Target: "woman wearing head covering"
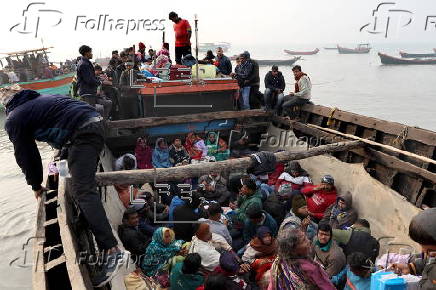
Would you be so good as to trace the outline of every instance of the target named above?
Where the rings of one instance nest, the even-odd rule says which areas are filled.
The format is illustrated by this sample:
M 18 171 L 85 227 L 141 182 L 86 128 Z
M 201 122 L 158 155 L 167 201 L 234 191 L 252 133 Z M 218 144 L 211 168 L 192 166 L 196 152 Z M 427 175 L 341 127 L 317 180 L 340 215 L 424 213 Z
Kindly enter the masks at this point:
M 268 285 L 269 281 L 270 271 L 272 265 L 277 255 L 277 241 L 273 236 L 271 231 L 267 226 L 262 226 L 258 228 L 258 229 L 255 237 L 249 243 L 245 252 L 242 258 L 244 262 L 250 263 L 251 269 L 255 274 L 255 279 L 257 283 L 262 289 L 266 289 Z
M 167 168 L 172 167 L 172 166 L 169 159 L 169 150 L 166 141 L 162 138 L 157 138 L 155 148 L 152 154 L 152 163 L 155 168 Z
M 152 149 L 147 143 L 147 138 L 145 137 L 141 137 L 143 138 L 138 138 L 137 141 L 135 149 L 135 155 L 137 162 L 137 168 L 140 169 L 148 169 L 153 168 L 152 161 Z
M 216 267 L 212 274 L 213 275 L 220 274 L 228 278 L 237 289 L 247 289 L 247 283 L 237 275 L 241 273 L 241 266 L 239 262 L 239 258 L 237 256 L 234 252 L 225 252 L 221 254 L 219 261 L 219 266 Z M 248 269 L 247 266 L 243 268 Z
M 170 229 L 165 227 L 159 227 L 154 233 L 151 242 L 147 248 L 145 254 L 142 264 L 141 263 L 141 268 L 146 275 L 151 277 L 156 275 L 167 263 L 170 259 L 174 257 L 181 250 L 183 242 L 182 240 L 175 240 L 175 236 L 174 231 Z
M 208 150 L 203 139 L 198 136 L 195 132 L 190 132 L 187 136 L 184 147 L 188 152 L 191 158 L 195 160 L 199 160 L 207 156 Z
M 219 137 L 219 132 L 218 134 L 214 132 L 209 132 L 207 136 L 206 143 L 206 145 L 208 149 L 208 156 L 214 156 L 216 161 L 221 161 L 229 159 L 230 151 L 228 148 L 226 141 Z
M 288 228 L 280 231 L 277 239 L 278 247 L 278 255 L 272 266 L 270 284 L 268 289 L 285 290 L 315 289 L 328 290 L 332 290 L 336 289 L 330 281 L 327 273 L 323 270 L 319 264 L 315 262 L 309 257 L 311 249 L 311 244 L 304 232 L 299 229 L 293 228 Z

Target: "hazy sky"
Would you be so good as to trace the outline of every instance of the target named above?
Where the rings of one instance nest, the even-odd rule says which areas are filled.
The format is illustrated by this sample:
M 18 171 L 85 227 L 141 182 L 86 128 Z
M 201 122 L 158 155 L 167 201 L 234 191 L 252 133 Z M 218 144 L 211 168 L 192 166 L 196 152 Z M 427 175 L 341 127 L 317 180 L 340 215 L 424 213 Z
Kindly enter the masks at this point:
M 77 16 L 83 16 L 80 20 L 98 19 L 99 15 L 109 14 L 107 19 L 135 19 L 165 19 L 166 40 L 173 46 L 174 35 L 171 22 L 167 19 L 169 11 L 176 11 L 183 18 L 188 19 L 193 27 L 195 13 L 199 17 L 199 42 L 230 41 L 233 46 L 249 48 L 256 45 L 284 47 L 303 47 L 311 48 L 310 44 L 317 43 L 335 44 L 339 43 L 382 42 L 436 42 L 436 31 L 435 24 L 429 23 L 427 31 L 424 30 L 427 16 L 436 14 L 436 0 L 405 0 L 393 1 L 395 5 L 386 6 L 377 13 L 379 21 L 376 30 L 383 33 L 371 34 L 366 31 L 359 31 L 364 24 L 371 23 L 367 28 L 372 30 L 374 21 L 372 11 L 383 1 L 361 0 L 298 0 L 252 1 L 245 0 L 199 1 L 114 1 L 110 0 L 102 1 L 68 1 L 38 0 L 46 5 L 34 5 L 27 14 L 29 34 L 20 34 L 16 30 L 23 30 L 23 26 L 19 25 L 10 33 L 11 26 L 23 23 L 22 11 L 33 1 L 16 0 L 8 3 L 6 9 L 4 1 L 0 20 L 1 52 L 41 47 L 41 37 L 45 46 L 54 46 L 53 57 L 57 60 L 68 57 L 72 58 L 76 56 L 78 47 L 82 44 L 87 44 L 94 48 L 95 55 L 109 54 L 112 49 L 120 49 L 142 40 L 147 46 L 160 47 L 162 31 L 131 30 L 126 36 L 126 29 L 104 32 L 84 28 L 84 24 L 79 24 L 76 32 L 75 27 Z M 390 16 L 389 37 L 385 40 L 384 32 L 387 16 Z M 38 14 L 40 19 L 37 39 L 34 33 Z M 387 12 L 388 9 L 410 10 L 413 14 L 405 12 Z M 60 10 L 62 14 L 54 12 L 42 12 L 38 9 Z M 411 18 L 412 22 L 408 26 L 400 27 Z M 52 27 L 61 18 L 62 22 L 58 26 Z

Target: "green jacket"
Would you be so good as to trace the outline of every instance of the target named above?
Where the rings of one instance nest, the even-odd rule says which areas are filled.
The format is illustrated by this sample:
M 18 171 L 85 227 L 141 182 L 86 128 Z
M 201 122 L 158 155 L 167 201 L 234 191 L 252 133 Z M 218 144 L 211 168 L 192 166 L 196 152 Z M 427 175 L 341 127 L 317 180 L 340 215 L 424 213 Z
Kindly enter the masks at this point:
M 333 229 L 333 240 L 334 240 L 339 244 L 341 244 L 346 245 L 349 241 L 351 237 L 351 235 L 353 231 L 352 229 L 344 230 L 337 229 Z M 363 227 L 358 227 L 354 228 L 354 231 L 364 231 L 370 233 L 371 233 L 370 229 Z
M 238 220 L 242 222 L 246 221 L 247 218 L 246 213 L 248 208 L 252 205 L 257 203 L 260 207 L 261 209 L 262 207 L 262 203 L 260 190 L 258 189 L 253 195 L 247 196 L 239 196 L 238 201 L 238 208 L 236 211 L 236 215 Z

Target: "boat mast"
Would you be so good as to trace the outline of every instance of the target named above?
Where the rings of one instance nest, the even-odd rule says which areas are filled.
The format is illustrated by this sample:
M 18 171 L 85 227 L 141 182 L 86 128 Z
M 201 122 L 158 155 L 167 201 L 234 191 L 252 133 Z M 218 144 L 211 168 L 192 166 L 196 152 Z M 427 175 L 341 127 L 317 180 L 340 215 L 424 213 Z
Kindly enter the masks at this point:
M 195 47 L 196 53 L 196 58 L 197 62 L 196 67 L 196 75 L 197 83 L 199 80 L 199 71 L 198 54 L 198 23 L 197 14 L 194 15 L 195 19 L 195 32 L 196 48 Z

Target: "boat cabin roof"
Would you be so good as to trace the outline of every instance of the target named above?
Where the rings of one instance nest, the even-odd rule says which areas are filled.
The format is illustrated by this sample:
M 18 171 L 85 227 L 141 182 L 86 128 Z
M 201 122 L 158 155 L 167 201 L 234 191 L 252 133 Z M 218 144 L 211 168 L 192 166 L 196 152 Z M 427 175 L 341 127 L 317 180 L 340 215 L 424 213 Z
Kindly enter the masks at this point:
M 46 48 L 42 48 L 27 50 L 20 51 L 14 52 L 10 52 L 0 53 L 10 56 L 14 56 L 25 55 L 30 53 L 43 52 L 43 51 L 48 52 L 47 50 L 48 50 L 54 47 L 48 47 Z

